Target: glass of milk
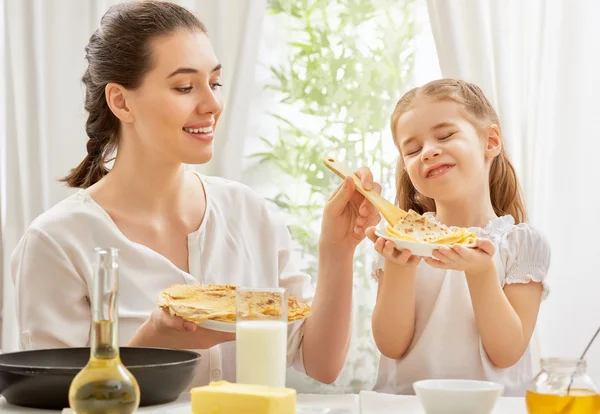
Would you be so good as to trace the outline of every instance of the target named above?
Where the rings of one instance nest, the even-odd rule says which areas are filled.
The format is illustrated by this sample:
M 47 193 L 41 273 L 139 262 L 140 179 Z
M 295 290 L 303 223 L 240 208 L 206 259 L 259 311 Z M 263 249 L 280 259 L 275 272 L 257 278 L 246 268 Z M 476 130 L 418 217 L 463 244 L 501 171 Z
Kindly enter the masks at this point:
M 288 304 L 287 291 L 283 288 L 247 288 L 237 287 L 236 292 L 236 383 L 265 385 L 275 387 L 285 387 L 287 352 Z

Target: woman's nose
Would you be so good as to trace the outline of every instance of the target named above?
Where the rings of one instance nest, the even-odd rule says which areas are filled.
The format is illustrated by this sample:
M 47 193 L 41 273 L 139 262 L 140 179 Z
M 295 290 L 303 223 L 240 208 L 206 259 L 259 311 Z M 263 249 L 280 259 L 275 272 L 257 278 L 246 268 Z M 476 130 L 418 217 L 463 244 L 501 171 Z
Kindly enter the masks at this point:
M 205 92 L 199 96 L 199 99 L 197 107 L 199 113 L 204 114 L 208 113 L 215 114 L 220 112 L 222 106 L 219 98 L 219 94 L 208 87 Z

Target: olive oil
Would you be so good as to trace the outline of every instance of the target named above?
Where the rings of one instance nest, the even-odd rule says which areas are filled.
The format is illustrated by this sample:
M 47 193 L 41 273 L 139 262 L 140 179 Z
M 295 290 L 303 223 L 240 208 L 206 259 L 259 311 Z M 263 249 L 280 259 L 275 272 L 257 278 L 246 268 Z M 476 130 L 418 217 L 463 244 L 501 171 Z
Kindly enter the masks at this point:
M 140 393 L 137 381 L 122 363 L 119 356 L 117 303 L 118 293 L 118 266 L 117 261 L 118 249 L 96 249 L 96 258 L 92 304 L 92 320 L 90 360 L 74 379 L 69 389 L 69 403 L 72 410 L 77 414 L 127 414 L 132 413 L 139 407 Z

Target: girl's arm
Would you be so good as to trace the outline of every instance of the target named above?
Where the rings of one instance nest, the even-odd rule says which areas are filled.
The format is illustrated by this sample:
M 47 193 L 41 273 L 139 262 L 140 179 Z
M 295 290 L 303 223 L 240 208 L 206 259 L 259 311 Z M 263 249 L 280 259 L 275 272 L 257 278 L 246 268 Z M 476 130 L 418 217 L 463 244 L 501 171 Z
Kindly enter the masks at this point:
M 386 260 L 383 271 L 380 272 L 377 298 L 372 317 L 372 329 L 375 342 L 380 352 L 385 356 L 392 359 L 400 359 L 406 352 L 413 338 L 415 322 L 415 302 L 416 266 L 397 265 Z
M 477 327 L 480 334 L 483 346 L 488 356 L 494 365 L 500 368 L 507 368 L 517 363 L 527 348 L 534 330 L 542 297 L 542 283 L 513 284 L 507 285 L 502 289 L 494 267 L 486 271 L 478 273 L 465 272 L 467 279 Z
M 369 228 L 366 233 L 370 240 L 374 242 L 375 250 L 385 258 L 384 268 L 379 277 L 377 298 L 372 318 L 372 329 L 375 342 L 382 355 L 392 359 L 399 359 L 405 354 L 413 339 L 415 322 L 415 291 L 417 268 L 420 258 L 415 256 L 411 256 L 411 252 L 407 250 L 400 252 L 394 248 L 394 244 L 390 241 L 379 238 L 375 235 L 375 228 Z
M 477 240 L 477 249 L 468 249 L 462 246 L 442 247 L 434 254 L 437 260 L 429 259 L 425 261 L 433 267 L 460 270 L 465 272 L 474 312 L 476 323 L 484 349 L 493 364 L 500 368 L 507 368 L 517 363 L 527 349 L 534 330 L 541 301 L 543 297 L 543 281 L 548 271 L 550 260 L 550 246 L 543 236 L 528 225 L 521 224 L 511 231 L 506 238 L 500 241 L 501 257 L 505 258 L 506 273 L 500 282 L 493 259 L 497 247 L 489 240 L 481 239 Z

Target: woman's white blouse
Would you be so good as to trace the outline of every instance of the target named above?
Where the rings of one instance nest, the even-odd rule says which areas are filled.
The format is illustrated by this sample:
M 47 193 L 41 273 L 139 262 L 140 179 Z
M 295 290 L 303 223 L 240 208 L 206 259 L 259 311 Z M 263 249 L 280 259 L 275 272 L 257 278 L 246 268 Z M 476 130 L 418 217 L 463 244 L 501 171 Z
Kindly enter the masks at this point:
M 91 315 L 90 302 L 93 272 L 94 247 L 115 247 L 119 249 L 120 278 L 118 311 L 119 321 L 119 344 L 126 344 L 156 306 L 157 296 L 162 289 L 174 284 L 230 284 L 251 287 L 284 287 L 301 300 L 311 303 L 314 293 L 309 276 L 295 269 L 290 261 L 293 245 L 287 228 L 269 212 L 265 201 L 244 185 L 220 178 L 200 176 L 204 184 L 207 201 L 206 213 L 199 229 L 188 236 L 189 273 L 184 272 L 163 256 L 143 245 L 131 241 L 123 235 L 107 213 L 83 189 L 60 202 L 37 218 L 28 229 L 13 253 L 11 265 L 12 275 L 16 290 L 16 303 L 21 349 L 89 346 Z M 235 381 L 235 342 L 218 345 L 208 350 L 197 350 L 201 355 L 200 365 L 193 386 L 219 380 Z M 304 366 L 302 356 L 303 324 L 301 320 L 290 325 L 288 340 L 288 364 L 303 372 Z

